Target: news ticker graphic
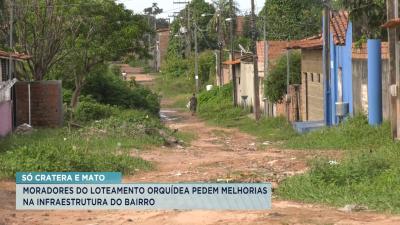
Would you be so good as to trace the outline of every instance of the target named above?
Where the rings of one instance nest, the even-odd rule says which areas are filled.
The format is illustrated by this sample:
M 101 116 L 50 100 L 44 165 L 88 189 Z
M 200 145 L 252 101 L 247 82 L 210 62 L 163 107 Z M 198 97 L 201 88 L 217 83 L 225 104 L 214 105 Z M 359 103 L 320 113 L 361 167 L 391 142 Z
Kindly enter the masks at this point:
M 101 210 L 116 209 L 159 210 L 178 209 L 182 210 L 195 209 L 220 210 L 266 210 L 271 208 L 271 183 L 265 183 L 121 183 L 121 173 L 115 172 L 37 172 L 28 173 L 22 172 L 16 174 L 16 210 L 80 210 L 97 209 Z

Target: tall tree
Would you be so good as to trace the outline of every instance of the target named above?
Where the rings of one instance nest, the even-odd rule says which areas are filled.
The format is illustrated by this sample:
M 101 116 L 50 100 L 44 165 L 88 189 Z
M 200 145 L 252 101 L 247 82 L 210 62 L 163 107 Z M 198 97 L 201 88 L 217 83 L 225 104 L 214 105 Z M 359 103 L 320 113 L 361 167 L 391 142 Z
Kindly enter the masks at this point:
M 299 39 L 314 35 L 321 31 L 322 18 L 321 20 L 322 5 L 320 0 L 267 0 L 259 16 L 264 18 L 266 13 L 267 27 L 268 31 L 267 34 L 269 39 L 283 40 L 290 39 Z
M 350 13 L 350 17 L 354 25 L 355 37 L 357 40 L 364 36 L 368 38 L 383 38 L 387 35 L 383 35 L 385 31 L 381 26 L 386 20 L 386 9 L 385 0 L 337 0 L 336 2 L 337 6 L 347 9 Z
M 143 16 L 133 15 L 132 11 L 126 10 L 122 4 L 117 4 L 112 0 L 86 0 L 84 5 L 80 5 L 76 10 L 79 18 L 82 22 L 80 26 L 77 38 L 68 39 L 68 47 L 65 51 L 72 50 L 72 53 L 67 56 L 62 65 L 66 67 L 64 71 L 73 74 L 75 86 L 71 102 L 71 107 L 76 107 L 82 88 L 85 83 L 87 77 L 98 67 L 103 65 L 108 61 L 117 60 L 129 53 L 133 53 L 140 56 L 146 54 L 145 38 L 144 34 L 150 30 Z
M 51 1 L 39 0 L 15 0 L 15 6 L 16 18 L 15 20 L 16 48 L 23 51 L 32 56 L 28 61 L 28 67 L 32 75 L 35 80 L 43 80 L 52 67 L 58 62 L 62 60 L 69 52 L 64 50 L 66 46 L 67 40 L 76 35 L 78 25 L 82 22 L 74 15 L 72 6 L 77 3 L 77 0 L 55 0 Z

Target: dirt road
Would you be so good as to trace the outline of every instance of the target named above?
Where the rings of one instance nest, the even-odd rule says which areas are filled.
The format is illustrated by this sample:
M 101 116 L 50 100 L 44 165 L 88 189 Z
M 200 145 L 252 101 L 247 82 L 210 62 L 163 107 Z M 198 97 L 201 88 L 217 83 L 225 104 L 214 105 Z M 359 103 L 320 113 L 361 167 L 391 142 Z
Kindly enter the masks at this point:
M 173 110 L 164 110 L 163 114 L 169 118 L 167 122 L 170 127 L 185 131 L 194 133 L 196 138 L 188 147 L 178 146 L 171 148 L 163 148 L 148 150 L 140 153 L 140 156 L 155 163 L 156 169 L 149 172 L 140 172 L 136 176 L 124 177 L 124 182 L 134 182 L 215 181 L 221 179 L 241 181 L 266 181 L 273 182 L 275 187 L 283 178 L 307 171 L 307 160 L 323 155 L 333 159 L 340 157 L 340 153 L 333 151 L 303 151 L 283 150 L 273 147 L 273 143 L 265 143 L 258 141 L 253 137 L 233 129 L 227 129 L 219 128 L 208 125 L 187 113 L 177 112 Z M 0 225 L 25 224 L 33 225 L 46 224 L 50 225 L 63 224 L 95 225 L 126 224 L 258 224 L 400 224 L 400 216 L 396 216 L 369 212 L 343 212 L 331 207 L 278 200 L 274 196 L 272 210 L 266 211 L 155 211 L 33 211 L 15 211 L 15 183 L 2 181 L 0 185 Z

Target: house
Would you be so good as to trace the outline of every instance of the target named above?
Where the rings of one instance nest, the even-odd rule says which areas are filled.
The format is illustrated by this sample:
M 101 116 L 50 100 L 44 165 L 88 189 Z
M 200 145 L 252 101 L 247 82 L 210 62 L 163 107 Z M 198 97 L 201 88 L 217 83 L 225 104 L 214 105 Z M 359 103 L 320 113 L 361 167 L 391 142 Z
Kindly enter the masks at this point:
M 169 41 L 170 32 L 169 28 L 161 28 L 163 29 L 158 29 L 156 35 L 156 67 L 157 71 L 159 71 L 163 62 L 164 62 L 165 58 L 167 54 L 168 47 Z
M 239 58 L 239 60 L 232 61 L 228 61 L 224 62 L 224 66 L 235 65 L 236 76 L 237 96 L 239 105 L 246 107 L 252 107 L 254 104 L 254 71 L 253 58 L 251 53 L 246 53 L 241 56 L 236 58 Z M 262 111 L 265 111 L 264 100 L 263 102 L 264 94 L 264 41 L 257 41 L 257 49 L 259 77 L 259 83 L 260 107 Z M 276 62 L 286 51 L 285 49 L 287 45 L 287 41 L 268 41 L 268 54 L 269 68 L 272 68 Z M 231 81 L 233 77 L 228 76 L 229 81 Z
M 301 75 L 300 98 L 300 120 L 305 121 L 320 121 L 324 120 L 324 97 L 323 92 L 322 49 L 322 38 L 320 35 L 296 41 L 292 41 L 290 44 L 289 49 L 301 49 Z
M 26 55 L 15 53 L 11 53 L 0 50 L 0 75 L 1 73 L 0 80 L 0 137 L 3 137 L 10 133 L 15 125 L 15 96 L 12 90 L 12 88 L 16 82 L 15 73 L 12 73 L 10 78 L 9 68 L 10 69 L 9 59 L 11 54 L 13 61 L 13 67 L 15 68 L 18 62 L 28 59 L 29 57 Z
M 324 104 L 326 93 L 324 92 L 323 63 L 322 58 L 323 41 L 321 36 L 318 36 L 291 42 L 290 48 L 301 50 L 302 67 L 301 72 L 302 81 L 301 86 L 301 117 L 302 121 L 320 121 L 324 120 L 324 112 L 328 116 L 327 121 L 327 125 L 335 125 L 340 123 L 341 117 L 337 114 L 342 106 L 346 107 L 349 115 L 351 116 L 357 113 L 368 114 L 368 63 L 367 44 L 353 44 L 352 29 L 352 24 L 349 20 L 348 12 L 342 11 L 331 13 L 330 32 L 330 56 L 331 60 L 330 65 L 331 68 L 328 87 L 329 92 L 328 105 Z M 388 45 L 385 41 L 381 46 L 382 72 L 382 102 L 383 118 L 388 119 L 390 115 L 389 110 L 390 98 L 388 69 L 389 71 L 388 58 Z
M 331 68 L 328 87 L 327 86 L 329 99 L 326 99 L 324 89 L 323 64 L 322 58 L 323 52 L 323 40 L 321 35 L 291 42 L 289 49 L 301 49 L 301 65 L 301 95 L 300 100 L 301 110 L 301 121 L 321 121 L 325 119 L 325 112 L 327 117 L 326 119 L 327 125 L 334 125 L 339 123 L 340 119 L 337 113 L 337 109 L 338 105 L 344 105 L 348 107 L 348 113 L 353 116 L 353 85 L 352 62 L 352 53 L 353 49 L 352 36 L 352 24 L 349 20 L 349 14 L 345 11 L 340 11 L 336 12 L 332 12 L 330 20 L 330 48 Z

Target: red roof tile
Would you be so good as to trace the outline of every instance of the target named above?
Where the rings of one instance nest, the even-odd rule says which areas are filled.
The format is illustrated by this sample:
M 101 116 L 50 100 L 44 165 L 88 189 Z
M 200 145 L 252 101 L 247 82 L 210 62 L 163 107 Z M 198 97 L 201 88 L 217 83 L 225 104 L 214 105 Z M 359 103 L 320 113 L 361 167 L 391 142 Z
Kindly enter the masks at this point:
M 315 36 L 307 38 L 300 40 L 295 40 L 290 42 L 288 48 L 291 49 L 321 49 L 323 45 L 323 40 L 321 35 L 316 35 L 318 36 Z
M 19 53 L 13 53 L 0 50 L 0 57 L 3 58 L 9 58 L 11 53 L 11 55 L 13 59 L 22 60 L 26 60 L 31 58 L 31 56 L 25 54 Z
M 349 13 L 346 11 L 339 11 L 337 12 L 332 12 L 331 15 L 330 25 L 331 33 L 333 34 L 334 44 L 337 45 L 345 45 L 346 39 L 346 35 L 348 27 L 349 21 Z
M 393 19 L 388 21 L 384 24 L 381 26 L 384 28 L 391 28 L 396 27 L 400 25 L 400 18 L 396 18 L 398 19 Z

